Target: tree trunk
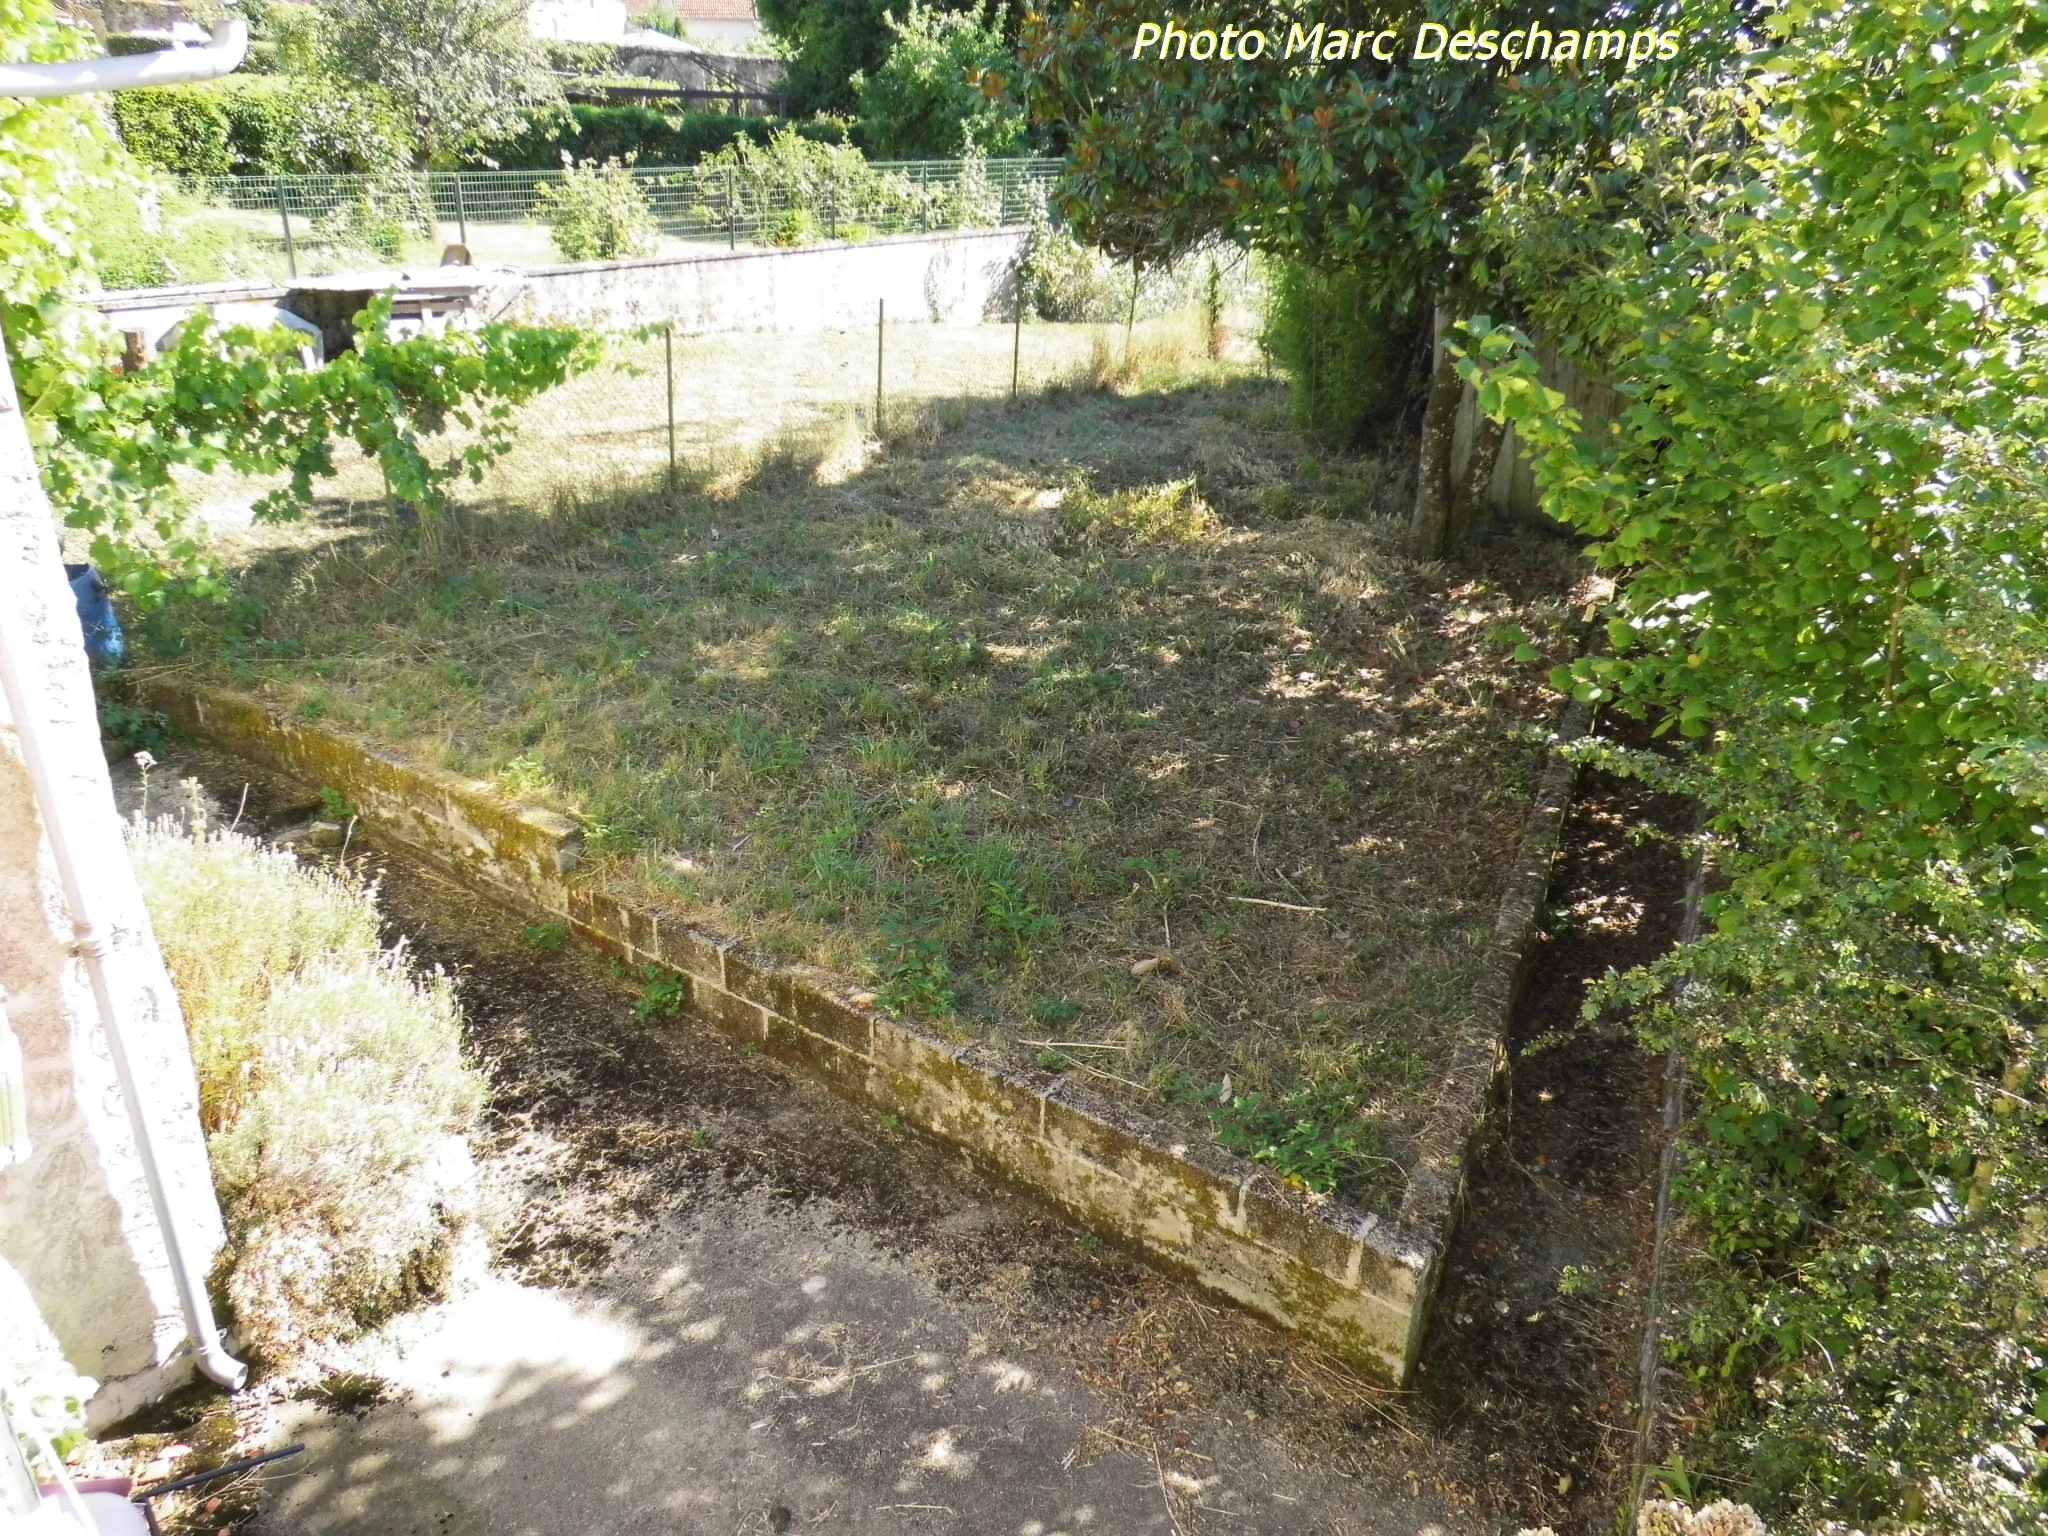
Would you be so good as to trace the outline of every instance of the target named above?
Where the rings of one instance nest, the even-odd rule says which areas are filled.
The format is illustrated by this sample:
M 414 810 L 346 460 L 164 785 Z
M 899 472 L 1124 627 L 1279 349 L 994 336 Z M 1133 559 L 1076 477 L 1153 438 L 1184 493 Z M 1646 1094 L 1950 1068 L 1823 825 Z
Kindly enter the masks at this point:
M 1452 357 L 1439 340 L 1435 344 L 1435 360 L 1421 434 L 1420 461 L 1415 504 L 1409 532 L 1410 553 L 1420 559 L 1435 559 L 1447 552 L 1453 507 L 1451 454 L 1463 384 Z M 1436 328 L 1440 339 L 1442 315 Z
M 1447 545 L 1454 548 L 1465 541 L 1475 525 L 1485 514 L 1485 500 L 1505 439 L 1506 423 L 1479 414 L 1471 452 L 1464 476 L 1458 486 L 1452 512 L 1452 523 Z

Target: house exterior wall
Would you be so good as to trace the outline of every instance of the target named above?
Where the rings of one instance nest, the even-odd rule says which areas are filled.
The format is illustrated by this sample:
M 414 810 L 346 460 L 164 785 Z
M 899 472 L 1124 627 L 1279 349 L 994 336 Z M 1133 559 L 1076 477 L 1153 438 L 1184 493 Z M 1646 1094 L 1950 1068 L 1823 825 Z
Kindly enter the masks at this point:
M 27 1089 L 30 1155 L 0 1171 L 0 1363 L 60 1356 L 73 1370 L 102 1384 L 87 1413 L 96 1426 L 120 1417 L 190 1374 L 185 1325 L 127 1110 L 83 963 L 72 950 L 72 927 L 14 720 L 0 694 L 0 977 L 8 1022 L 22 1049 Z M 72 814 L 66 820 L 94 889 L 113 993 L 127 1020 L 135 1068 L 149 1095 L 170 1199 L 209 1266 L 224 1238 L 197 1108 L 196 1082 L 182 1017 L 130 868 L 100 742 L 95 701 L 49 505 L 36 476 L 4 355 L 0 351 L 0 591 L 11 611 L 9 629 L 42 750 Z
M 706 20 L 690 19 L 685 24 L 685 33 L 689 41 L 714 49 L 738 51 L 750 46 L 761 34 L 762 29 L 758 19 L 730 20 Z
M 528 10 L 528 26 L 534 37 L 566 43 L 617 43 L 625 37 L 628 24 L 625 0 L 534 0 Z

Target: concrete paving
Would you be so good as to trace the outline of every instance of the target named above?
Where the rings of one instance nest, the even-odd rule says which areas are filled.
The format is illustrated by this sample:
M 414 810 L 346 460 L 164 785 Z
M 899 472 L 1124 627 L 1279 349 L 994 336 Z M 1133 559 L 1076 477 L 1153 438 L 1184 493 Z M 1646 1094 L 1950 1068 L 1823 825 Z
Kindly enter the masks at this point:
M 540 1536 L 544 1533 L 988 1533 L 992 1536 L 1184 1536 L 1212 1532 L 1445 1536 L 1466 1530 L 1429 1499 L 1387 1503 L 1328 1471 L 1299 1466 L 1266 1433 L 1209 1425 L 1200 1459 L 1116 1445 L 1090 1428 L 1102 1415 L 1092 1391 L 1047 1352 L 998 1348 L 1003 1319 L 938 1295 L 924 1278 L 812 1204 L 795 1209 L 744 1196 L 711 1204 L 645 1234 L 595 1289 L 548 1291 L 489 1274 L 458 1298 L 396 1322 L 361 1357 L 399 1396 L 354 1419 L 303 1408 L 278 1430 L 310 1446 L 261 1531 L 272 1536 Z

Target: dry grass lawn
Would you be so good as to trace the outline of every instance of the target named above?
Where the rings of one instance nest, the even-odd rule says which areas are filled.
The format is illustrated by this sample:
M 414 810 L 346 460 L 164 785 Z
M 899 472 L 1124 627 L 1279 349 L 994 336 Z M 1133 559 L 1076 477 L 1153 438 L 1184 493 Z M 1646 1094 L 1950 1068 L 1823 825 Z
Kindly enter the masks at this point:
M 492 491 L 409 543 L 371 502 L 339 503 L 280 543 L 244 545 L 234 613 L 175 615 L 145 636 L 160 655 L 584 817 L 594 857 L 709 926 L 872 987 L 889 1006 L 1145 1103 L 1309 1183 L 1372 1201 L 1397 1190 L 1405 1150 L 1455 1042 L 1493 1024 L 1478 993 L 1492 924 L 1544 756 L 1548 667 L 1569 653 L 1577 564 L 1567 545 L 1534 536 L 1495 540 L 1458 569 L 1413 564 L 1396 552 L 1407 461 L 1316 457 L 1286 423 L 1284 390 L 1255 369 L 1159 348 L 1123 383 L 925 409 L 883 451 L 829 418 L 750 457 L 701 458 L 680 484 L 554 496 Z M 1497 631 L 1524 629 L 1543 658 L 1518 664 Z

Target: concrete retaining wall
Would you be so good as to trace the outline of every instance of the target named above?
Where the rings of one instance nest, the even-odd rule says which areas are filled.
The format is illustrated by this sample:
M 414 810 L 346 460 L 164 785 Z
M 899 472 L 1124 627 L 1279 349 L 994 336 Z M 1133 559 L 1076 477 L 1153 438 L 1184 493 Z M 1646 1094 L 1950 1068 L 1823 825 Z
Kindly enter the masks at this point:
M 1208 1288 L 1292 1328 L 1376 1374 L 1403 1383 L 1412 1371 L 1463 1179 L 1464 1161 L 1492 1096 L 1504 1057 L 1498 1038 L 1461 1061 L 1397 1219 L 1307 1199 L 1246 1163 L 1054 1075 L 1013 1067 L 985 1049 L 949 1044 L 812 975 L 777 969 L 667 911 L 631 903 L 576 875 L 579 830 L 557 814 L 507 805 L 489 786 L 407 764 L 348 738 L 278 715 L 253 698 L 166 681 L 140 682 L 137 695 L 190 733 L 221 743 L 309 783 L 341 789 L 375 827 L 523 912 L 558 922 L 628 961 L 663 965 L 687 978 L 690 1010 L 724 1032 L 964 1148 L 1000 1173 L 1057 1201 L 1093 1228 L 1136 1247 Z M 1571 787 L 1569 766 L 1558 762 L 1546 779 L 1499 926 L 1496 1003 L 1503 1036 Z
M 890 236 L 853 244 L 831 243 L 786 249 L 693 252 L 686 255 L 532 269 L 525 274 L 526 286 L 509 311 L 510 317 L 616 328 L 666 321 L 689 333 L 741 330 L 798 331 L 874 323 L 878 299 L 893 322 L 969 323 L 1010 317 L 1011 274 L 1028 234 L 1022 226 L 996 229 Z
M 753 330 L 798 331 L 874 323 L 879 300 L 890 322 L 966 323 L 1009 318 L 1014 294 L 1012 274 L 1028 234 L 1022 225 L 1002 228 L 888 236 L 858 243 L 830 243 L 783 249 L 695 247 L 683 254 L 614 262 L 594 262 L 511 271 L 481 295 L 482 318 L 565 323 L 610 330 L 669 321 L 686 334 Z M 155 349 L 201 305 L 209 306 L 221 324 L 277 325 L 295 284 L 236 281 L 105 292 L 88 298 L 118 330 L 141 334 L 145 348 Z

